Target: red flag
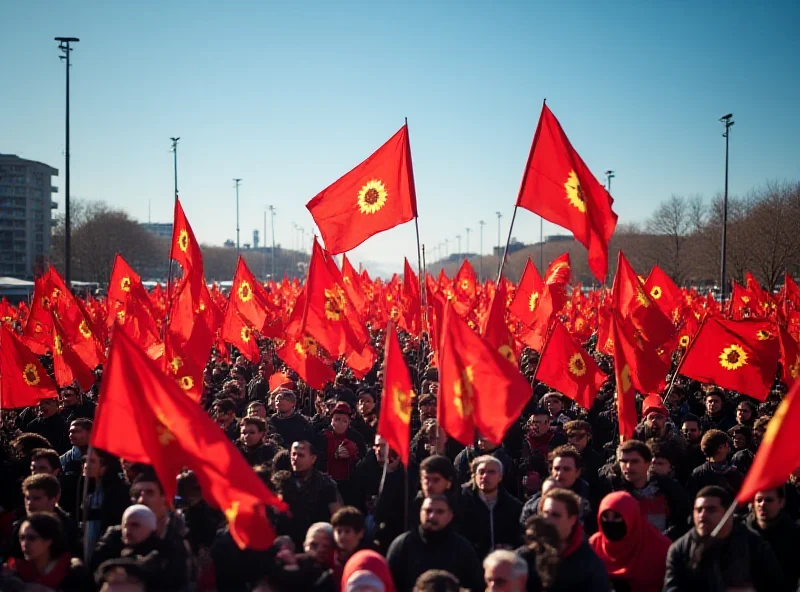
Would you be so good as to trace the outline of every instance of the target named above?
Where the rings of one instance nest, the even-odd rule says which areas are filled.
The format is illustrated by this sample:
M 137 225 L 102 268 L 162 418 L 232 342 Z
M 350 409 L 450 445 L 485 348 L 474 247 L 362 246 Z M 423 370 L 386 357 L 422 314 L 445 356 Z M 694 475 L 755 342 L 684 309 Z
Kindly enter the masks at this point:
M 750 468 L 736 497 L 737 503 L 744 504 L 750 501 L 758 491 L 775 488 L 785 483 L 796 468 L 800 466 L 800 444 L 797 437 L 797 431 L 800 426 L 800 381 L 798 381 L 781 403 L 770 422 Z
M 268 312 L 272 307 L 265 289 L 256 279 L 247 266 L 243 258 L 239 256 L 236 270 L 229 298 L 229 309 L 232 305 L 244 319 L 253 327 L 261 330 L 268 316 Z
M 469 327 L 454 311 L 452 303 L 448 303 L 445 313 L 441 350 L 439 355 L 441 392 L 438 402 L 437 416 L 440 423 L 449 435 L 463 444 L 467 445 L 473 442 L 476 430 L 490 441 L 499 443 L 510 425 L 518 418 L 531 396 L 531 388 L 519 371 Z
M 202 261 L 202 256 L 199 245 L 185 215 L 179 200 L 175 200 L 174 217 L 173 235 L 171 244 L 170 257 L 181 265 L 185 273 L 190 269 L 199 269 L 202 275 L 203 264 Z
M 365 314 L 367 306 L 367 298 L 361 285 L 361 281 L 358 274 L 352 266 L 346 255 L 343 255 L 342 264 L 342 278 L 345 290 L 351 302 L 361 316 Z
M 632 439 L 638 420 L 635 402 L 634 379 L 628 356 L 633 353 L 634 347 L 620 329 L 621 320 L 615 312 L 612 317 L 611 332 L 614 345 L 614 366 L 617 394 L 617 405 L 618 419 L 621 441 Z
M 734 321 L 713 317 L 706 320 L 686 354 L 681 369 L 681 374 L 704 383 L 711 383 L 723 388 L 746 394 L 762 401 L 766 400 L 776 375 L 780 353 L 776 327 L 772 322 L 755 320 Z
M 196 474 L 204 496 L 210 504 L 224 511 L 232 536 L 240 548 L 267 549 L 274 539 L 274 532 L 265 511 L 267 505 L 282 511 L 286 509 L 285 504 L 273 495 L 247 464 L 243 457 L 203 409 L 186 398 L 175 384 L 122 332 L 116 332 L 103 380 L 91 441 L 93 446 L 132 461 L 152 464 L 169 500 L 176 494 L 176 476 L 184 465 Z
M 257 343 L 256 342 L 256 337 L 250 325 L 237 310 L 235 306 L 229 305 L 226 311 L 221 333 L 221 338 L 227 342 L 237 347 L 241 355 L 253 363 L 258 364 L 261 358 L 261 354 Z
M 384 385 L 379 418 L 377 432 L 400 457 L 405 467 L 409 467 L 410 445 L 410 425 L 414 393 L 408 371 L 397 336 L 394 324 L 390 322 L 386 331 L 387 335 L 385 348 Z
M 0 409 L 10 409 L 26 407 L 36 405 L 39 400 L 57 397 L 57 385 L 47 374 L 37 356 L 30 351 L 4 323 L 0 323 Z
M 337 375 L 318 355 L 318 349 L 317 342 L 312 338 L 308 336 L 297 337 L 293 336 L 287 336 L 287 340 L 283 347 L 279 348 L 276 353 L 283 362 L 294 371 L 313 389 L 322 390 L 326 384 L 333 381 Z
M 800 376 L 800 344 L 791 336 L 787 330 L 781 327 L 779 330 L 779 336 L 781 353 L 782 379 L 790 389 L 794 383 Z
M 336 254 L 351 250 L 372 236 L 406 222 L 417 216 L 416 198 L 408 132 L 408 128 L 404 125 L 398 132 L 366 160 L 309 201 L 306 205 L 320 230 L 327 251 Z
M 655 303 L 674 324 L 679 323 L 683 298 L 680 289 L 672 280 L 658 265 L 654 265 L 644 285 L 644 290 Z
M 63 331 L 58 320 L 54 317 L 53 322 L 54 331 L 52 347 L 54 376 L 59 387 L 72 385 L 76 380 L 83 391 L 88 391 L 95 382 L 95 376 L 93 372 L 73 350 L 68 341 L 64 338 Z
M 613 199 L 592 174 L 571 144 L 556 118 L 545 104 L 538 123 L 516 205 L 527 209 L 558 225 L 570 230 L 578 241 L 588 249 L 590 269 L 600 282 L 604 282 L 608 266 L 608 244 L 616 226 L 617 216 L 612 210 Z
M 533 323 L 536 310 L 544 288 L 544 283 L 532 261 L 528 259 L 526 266 L 511 304 L 508 310 L 524 324 L 530 327 Z
M 606 377 L 589 354 L 575 341 L 561 322 L 556 319 L 549 338 L 542 352 L 536 378 L 550 387 L 574 400 L 585 409 L 590 409 L 596 396 Z
M 147 292 L 142 284 L 140 276 L 134 271 L 121 255 L 117 254 L 115 259 L 111 276 L 109 282 L 107 296 L 107 327 L 113 326 L 117 311 L 122 310 L 127 302 L 132 299 L 136 301 L 136 306 L 141 308 L 154 317 L 152 305 Z
M 505 307 L 507 298 L 505 284 L 501 282 L 496 289 L 487 314 L 484 319 L 484 323 L 481 329 L 481 334 L 484 340 L 512 364 L 517 368 L 517 358 L 515 350 L 515 341 L 509 330 L 505 320 Z
M 404 258 L 403 289 L 403 313 L 407 330 L 417 336 L 421 330 L 421 300 L 419 279 L 409 264 L 406 258 Z
M 551 262 L 545 274 L 544 282 L 549 285 L 553 285 L 556 284 L 565 286 L 569 283 L 571 275 L 571 263 L 569 253 L 564 253 Z

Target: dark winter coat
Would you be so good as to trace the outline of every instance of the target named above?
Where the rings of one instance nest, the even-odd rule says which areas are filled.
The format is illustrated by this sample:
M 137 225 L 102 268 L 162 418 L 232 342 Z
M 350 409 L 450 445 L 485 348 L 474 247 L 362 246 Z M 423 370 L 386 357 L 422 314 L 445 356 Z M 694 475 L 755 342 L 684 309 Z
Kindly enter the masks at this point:
M 483 560 L 491 551 L 498 547 L 508 547 L 515 548 L 521 544 L 523 531 L 519 522 L 522 509 L 522 503 L 502 488 L 498 488 L 498 494 L 495 505 L 490 509 L 481 497 L 478 488 L 473 484 L 466 484 L 461 489 L 458 505 L 460 513 L 460 518 L 457 522 L 457 529 L 467 540 L 471 542 L 479 559 Z
M 793 590 L 797 587 L 800 576 L 800 563 L 797 552 L 800 547 L 800 525 L 792 521 L 785 512 L 781 512 L 775 522 L 764 529 L 760 527 L 752 514 L 747 518 L 746 525 L 763 537 L 769 545 L 780 565 L 787 580 L 787 585 Z

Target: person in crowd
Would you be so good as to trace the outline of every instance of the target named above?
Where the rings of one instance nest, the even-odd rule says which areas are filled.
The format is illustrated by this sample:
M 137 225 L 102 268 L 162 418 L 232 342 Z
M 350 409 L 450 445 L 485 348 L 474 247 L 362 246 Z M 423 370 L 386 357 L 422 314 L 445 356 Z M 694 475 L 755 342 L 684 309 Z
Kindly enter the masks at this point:
M 733 455 L 730 460 L 731 464 L 743 475 L 746 475 L 752 465 L 755 455 L 752 449 L 752 428 L 745 425 L 737 425 L 730 429 L 728 432 L 732 445 L 733 451 Z
M 88 449 L 93 424 L 91 419 L 83 418 L 79 418 L 71 421 L 68 431 L 68 438 L 72 448 L 60 456 L 60 462 L 64 473 L 75 475 L 79 475 Z
M 681 432 L 687 442 L 684 465 L 687 472 L 683 481 L 689 476 L 694 469 L 706 462 L 705 456 L 701 449 L 701 442 L 703 434 L 702 423 L 698 416 L 691 414 L 687 414 L 682 418 Z
M 480 567 L 480 562 L 470 542 L 455 531 L 453 523 L 454 516 L 449 497 L 442 495 L 436 495 L 425 498 L 422 505 L 420 519 L 420 526 L 400 535 L 391 545 L 387 554 L 387 559 L 398 592 L 411 592 L 419 576 L 430 569 L 440 569 L 450 572 L 458 578 L 462 586 L 473 592 L 479 592 L 483 586 L 483 579 Z
M 490 455 L 498 459 L 503 465 L 503 487 L 513 494 L 517 492 L 515 464 L 511 456 L 502 444 L 497 444 L 480 435 L 474 444 L 469 445 L 459 452 L 453 463 L 456 473 L 457 482 L 460 487 L 469 482 L 472 478 L 471 466 L 476 458 L 483 455 Z
M 589 485 L 590 489 L 595 490 L 597 483 L 599 470 L 605 463 L 604 458 L 594 449 L 592 439 L 592 426 L 588 421 L 580 420 L 573 420 L 568 422 L 564 426 L 564 432 L 566 436 L 568 444 L 572 446 L 580 453 L 582 466 L 581 477 Z
M 787 581 L 775 556 L 768 544 L 759 534 L 725 515 L 727 510 L 734 501 L 733 494 L 726 488 L 713 485 L 701 489 L 695 497 L 693 509 L 693 528 L 673 543 L 668 550 L 663 588 L 664 592 L 695 592 L 715 590 L 792 590 Z M 719 530 L 712 536 L 713 531 L 719 526 Z
M 742 484 L 745 477 L 729 462 L 730 450 L 730 439 L 726 433 L 717 429 L 710 429 L 703 436 L 701 443 L 701 448 L 706 458 L 706 462 L 695 469 L 692 473 L 687 486 L 690 495 L 694 495 L 701 489 L 710 485 L 717 485 L 728 488 L 731 492 L 737 493 Z
M 701 420 L 702 428 L 705 433 L 710 429 L 716 429 L 722 431 L 726 431 L 734 426 L 736 422 L 735 418 L 731 414 L 726 411 L 724 393 L 718 389 L 708 390 L 705 396 L 705 414 Z
M 409 527 L 418 526 L 423 501 L 427 497 L 439 495 L 447 495 L 451 501 L 451 506 L 458 514 L 457 503 L 458 491 L 455 485 L 456 475 L 452 462 L 446 456 L 434 455 L 426 458 L 420 465 L 419 473 L 420 477 L 420 490 L 412 500 L 409 512 Z
M 223 397 L 216 400 L 213 407 L 214 416 L 217 424 L 223 430 L 230 441 L 234 444 L 240 437 L 240 431 L 239 424 L 236 418 L 236 403 L 231 397 Z
M 59 390 L 59 396 L 61 407 L 59 413 L 68 425 L 76 420 L 81 419 L 93 420 L 95 415 L 96 405 L 93 401 L 80 392 L 80 389 L 73 386 L 66 386 Z
M 554 448 L 567 443 L 566 439 L 562 432 L 556 431 L 551 429 L 551 415 L 546 409 L 538 408 L 533 411 L 527 424 L 527 429 L 523 443 L 522 458 L 525 459 L 537 454 L 542 458 L 546 459 L 548 455 Z
M 634 431 L 634 439 L 644 441 L 652 439 L 668 443 L 681 453 L 687 449 L 687 443 L 680 433 L 672 424 L 667 422 L 669 415 L 660 395 L 649 395 L 644 399 L 642 410 L 642 421 Z
M 319 467 L 326 472 L 334 480 L 345 503 L 354 503 L 356 492 L 351 478 L 359 461 L 363 457 L 356 436 L 361 436 L 350 428 L 352 410 L 346 402 L 339 402 L 333 408 L 330 421 L 330 426 L 321 432 L 320 445 L 321 454 Z
M 296 410 L 297 397 L 292 390 L 280 387 L 274 395 L 275 414 L 269 418 L 269 427 L 282 438 L 283 446 L 291 446 L 293 442 L 314 441 L 314 433 L 308 419 Z
M 364 516 L 357 508 L 350 506 L 343 506 L 332 515 L 331 522 L 333 529 L 335 549 L 334 554 L 334 579 L 340 579 L 345 565 L 356 551 L 369 548 L 369 544 L 365 539 L 365 521 Z
M 386 559 L 375 551 L 369 550 L 360 550 L 351 556 L 345 565 L 339 581 L 341 585 L 339 589 L 343 592 L 396 592 L 394 582 Z
M 564 412 L 564 400 L 558 392 L 552 391 L 545 394 L 541 399 L 540 403 L 549 413 L 551 420 L 551 425 L 558 430 L 562 430 L 567 423 L 573 419 Z
M 646 520 L 642 516 L 638 501 L 627 492 L 619 491 L 607 495 L 602 501 L 598 510 L 598 532 L 592 535 L 589 542 L 592 548 L 604 564 L 615 590 L 629 590 L 633 592 L 659 592 L 663 584 L 667 554 L 671 541 Z
M 30 513 L 21 524 L 18 534 L 18 541 L 21 549 L 22 557 L 13 557 L 8 560 L 5 568 L 10 575 L 15 576 L 25 583 L 25 590 L 35 591 L 55 590 L 61 592 L 83 592 L 94 589 L 91 577 L 79 559 L 72 558 L 61 521 L 57 515 L 47 511 Z
M 52 475 L 58 480 L 61 490 L 59 501 L 59 505 L 72 515 L 76 512 L 77 500 L 82 493 L 78 491 L 79 476 L 74 473 L 67 473 L 62 470 L 62 465 L 58 454 L 55 450 L 49 449 L 35 449 L 31 455 L 31 475 L 43 474 Z
M 170 509 L 161 483 L 154 471 L 150 469 L 139 474 L 131 485 L 130 492 L 131 503 L 147 506 L 156 516 L 156 535 L 163 539 L 169 539 L 174 542 L 182 541 L 187 533 L 187 528 L 181 516 Z
M 609 592 L 611 588 L 604 564 L 594 552 L 584 536 L 584 531 L 579 519 L 581 504 L 579 496 L 570 490 L 555 488 L 548 491 L 542 501 L 540 512 L 544 519 L 555 527 L 558 532 L 559 565 L 557 575 L 548 590 L 558 592 L 572 590 L 581 590 L 591 592 Z
M 671 479 L 676 479 L 675 465 L 677 456 L 674 451 L 669 442 L 663 441 L 654 438 L 647 441 L 646 443 L 652 454 L 652 461 L 649 472 L 650 476 L 655 475 Z
M 483 559 L 495 548 L 515 548 L 522 543 L 522 531 L 519 521 L 522 508 L 522 503 L 501 486 L 504 466 L 495 456 L 484 455 L 473 460 L 472 467 L 473 476 L 471 482 L 462 486 L 458 503 L 459 510 L 458 531 L 472 544 L 479 559 Z
M 800 563 L 797 559 L 797 549 L 800 549 L 800 526 L 788 516 L 785 508 L 786 504 L 786 487 L 782 485 L 774 489 L 763 490 L 756 493 L 752 503 L 752 509 L 746 520 L 747 526 L 762 536 L 769 545 L 782 569 L 789 589 L 795 590 L 800 580 Z
M 246 412 L 246 417 L 256 417 L 261 419 L 266 422 L 268 419 L 267 409 L 265 403 L 260 400 L 255 400 L 248 404 Z
M 193 557 L 206 557 L 213 543 L 217 531 L 224 526 L 225 520 L 224 514 L 219 510 L 211 507 L 202 495 L 202 491 L 196 476 L 192 471 L 185 471 L 177 477 L 177 497 L 182 501 L 179 515 L 187 529 L 186 539 Z
M 319 522 L 328 522 L 333 514 L 343 505 L 335 481 L 314 467 L 318 457 L 312 444 L 307 441 L 299 441 L 292 444 L 290 454 L 292 470 L 299 489 L 299 495 L 301 506 L 298 519 L 308 525 Z
M 757 412 L 756 407 L 752 401 L 745 399 L 740 399 L 736 406 L 735 415 L 736 423 L 737 425 L 747 427 L 752 429 L 754 423 L 757 418 Z
M 265 441 L 267 425 L 265 421 L 259 417 L 247 416 L 240 421 L 240 438 L 236 443 L 237 447 L 242 453 L 250 466 L 263 465 L 270 466 L 273 458 L 277 451 L 274 445 Z
M 118 459 L 104 451 L 93 447 L 87 455 L 84 469 L 83 478 L 90 480 L 88 484 L 88 497 L 84 500 L 80 517 L 87 516 L 87 522 L 86 535 L 89 539 L 85 543 L 89 549 L 93 549 L 96 543 L 109 527 L 120 525 L 124 510 L 130 505 L 129 486 L 120 477 L 121 467 Z
M 446 571 L 442 570 L 433 569 L 425 572 L 418 577 L 412 592 L 461 592 L 462 590 L 458 578 Z
M 54 398 L 52 399 L 41 399 L 38 404 L 38 416 L 29 423 L 26 429 L 29 432 L 38 434 L 45 438 L 51 444 L 48 447 L 55 449 L 60 455 L 66 452 L 70 449 L 67 424 L 63 417 L 58 412 L 58 400 Z
M 528 565 L 524 559 L 510 550 L 500 549 L 492 552 L 483 560 L 484 578 L 486 585 L 486 592 L 525 592 L 527 588 L 528 570 Z

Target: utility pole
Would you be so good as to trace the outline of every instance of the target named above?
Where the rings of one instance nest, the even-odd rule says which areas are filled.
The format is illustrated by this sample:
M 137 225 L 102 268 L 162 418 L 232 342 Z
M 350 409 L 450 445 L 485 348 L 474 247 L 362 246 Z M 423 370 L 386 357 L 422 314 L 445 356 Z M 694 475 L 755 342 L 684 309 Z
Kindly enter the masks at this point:
M 500 253 L 501 247 L 501 223 L 502 213 L 498 211 L 497 210 L 496 214 L 498 222 L 498 240 L 497 245 L 498 253 Z M 502 256 L 498 254 L 498 257 Z
M 240 238 L 239 215 L 239 186 L 242 179 L 240 178 L 234 178 L 236 193 L 236 241 L 237 255 L 241 254 L 240 253 Z
M 174 198 L 177 202 L 179 193 L 178 187 L 177 150 L 177 144 L 181 137 L 171 137 L 172 144 L 172 148 L 174 165 Z
M 271 218 L 272 245 L 272 275 L 273 281 L 275 278 L 276 271 L 275 262 L 275 250 L 276 246 L 275 239 L 275 226 L 274 224 L 275 220 L 276 210 L 274 206 L 270 205 L 268 208 L 270 212 Z
M 483 250 L 483 229 L 486 223 L 484 220 L 480 220 L 479 223 L 479 279 L 482 283 L 483 279 L 482 272 Z
M 607 179 L 606 188 L 608 193 L 611 194 L 611 179 L 615 177 L 615 172 L 612 170 L 606 170 L 605 173 Z
M 461 247 L 461 236 L 459 233 L 456 237 L 458 245 L 458 253 L 460 256 L 462 252 Z
M 466 251 L 467 257 L 469 254 L 469 239 L 471 231 L 470 227 L 465 229 L 466 233 Z
M 71 230 L 70 207 L 70 56 L 72 49 L 69 44 L 79 42 L 79 39 L 74 37 L 56 37 L 55 40 L 59 42 L 59 49 L 64 55 L 58 57 L 65 61 L 66 69 L 65 136 L 65 262 L 64 260 L 65 281 L 67 288 L 71 290 Z
M 266 254 L 267 228 L 267 211 L 265 208 L 264 212 L 263 227 L 263 237 L 262 241 L 263 245 L 263 259 L 262 272 L 264 277 L 264 281 L 266 281 L 267 273 L 267 258 Z
M 726 297 L 726 261 L 727 239 L 727 223 L 728 201 L 728 186 L 729 164 L 729 130 L 735 123 L 732 119 L 732 114 L 729 113 L 718 120 L 724 123 L 725 129 L 723 136 L 725 139 L 725 175 L 724 188 L 721 253 L 721 278 L 720 285 L 721 303 L 724 304 Z
M 446 237 L 444 241 L 445 245 L 445 258 L 449 257 L 449 239 L 447 238 Z

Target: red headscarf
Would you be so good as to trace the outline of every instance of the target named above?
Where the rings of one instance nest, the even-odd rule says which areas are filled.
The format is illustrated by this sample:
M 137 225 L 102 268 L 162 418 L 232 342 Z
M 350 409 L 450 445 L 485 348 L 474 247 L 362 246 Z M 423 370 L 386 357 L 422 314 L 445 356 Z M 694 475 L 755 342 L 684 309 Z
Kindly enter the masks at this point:
M 344 592 L 347 588 L 347 581 L 355 572 L 369 572 L 374 575 L 384 584 L 385 592 L 397 592 L 386 559 L 377 552 L 369 550 L 362 550 L 355 553 L 347 562 L 344 568 L 341 580 L 341 590 Z
M 603 562 L 610 577 L 627 581 L 633 592 L 659 592 L 662 588 L 665 572 L 667 554 L 671 541 L 643 517 L 638 501 L 629 493 L 620 491 L 609 494 L 602 500 L 598 512 L 598 522 L 600 526 L 602 513 L 608 510 L 612 510 L 620 514 L 626 526 L 626 535 L 622 540 L 612 541 L 607 539 L 601 529 L 590 538 L 590 545 Z

